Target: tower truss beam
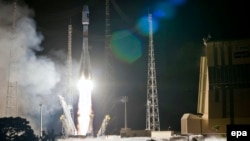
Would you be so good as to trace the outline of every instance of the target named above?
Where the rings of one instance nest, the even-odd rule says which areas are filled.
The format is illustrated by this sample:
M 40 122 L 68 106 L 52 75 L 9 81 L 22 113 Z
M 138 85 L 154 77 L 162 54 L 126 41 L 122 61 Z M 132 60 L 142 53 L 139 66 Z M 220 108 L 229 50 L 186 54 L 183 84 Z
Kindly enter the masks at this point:
M 147 102 L 146 121 L 146 130 L 159 131 L 160 129 L 160 125 L 159 112 L 158 103 L 157 86 L 156 75 L 155 58 L 154 54 L 153 37 L 153 33 L 152 26 L 153 28 L 152 19 L 152 15 L 150 14 L 148 15 L 149 29 L 149 41 L 148 60 L 148 69 L 147 88 Z

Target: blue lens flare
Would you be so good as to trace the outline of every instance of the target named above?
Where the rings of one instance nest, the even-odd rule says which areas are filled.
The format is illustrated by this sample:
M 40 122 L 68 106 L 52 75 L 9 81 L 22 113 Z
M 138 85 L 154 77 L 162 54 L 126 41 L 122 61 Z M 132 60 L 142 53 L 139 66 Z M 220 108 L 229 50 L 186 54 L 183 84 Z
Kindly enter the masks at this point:
M 163 2 L 159 3 L 154 6 L 154 10 L 153 15 L 158 18 L 170 19 L 174 17 L 176 13 L 176 6 L 173 4 L 169 2 Z
M 143 16 L 145 17 L 140 18 L 137 23 L 136 28 L 141 35 L 148 36 L 149 34 L 149 27 L 148 16 Z M 153 29 L 153 33 L 157 31 L 158 29 L 158 21 L 156 21 L 153 17 L 152 19 Z
M 186 3 L 186 0 L 170 0 L 170 4 L 171 3 L 177 6 L 178 6 L 182 5 Z

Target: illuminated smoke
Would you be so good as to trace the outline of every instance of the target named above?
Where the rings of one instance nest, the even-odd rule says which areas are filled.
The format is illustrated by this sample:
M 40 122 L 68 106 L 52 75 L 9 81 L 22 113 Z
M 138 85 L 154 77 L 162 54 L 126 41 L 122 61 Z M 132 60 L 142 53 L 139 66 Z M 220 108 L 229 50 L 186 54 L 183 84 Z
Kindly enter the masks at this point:
M 57 71 L 57 66 L 50 58 L 43 56 L 36 56 L 35 52 L 43 50 L 40 46 L 43 39 L 42 34 L 36 31 L 36 24 L 33 18 L 33 11 L 24 5 L 21 6 L 17 5 L 16 14 L 16 27 L 13 31 L 12 26 L 12 14 L 13 8 L 12 3 L 5 3 L 0 0 L 0 80 L 1 78 L 0 87 L 0 117 L 5 116 L 5 107 L 8 83 L 8 80 L 12 82 L 17 82 L 18 86 L 17 96 L 18 100 L 17 101 L 19 110 L 17 115 L 28 119 L 31 123 L 32 128 L 37 132 L 40 126 L 39 122 L 40 118 L 39 109 L 39 103 L 43 103 L 44 110 L 43 115 L 45 120 L 43 122 L 46 128 L 50 121 L 45 119 L 51 119 L 51 115 L 61 108 L 60 103 L 59 105 L 57 94 L 55 94 L 59 91 L 55 88 L 60 80 L 60 75 Z M 11 55 L 9 54 L 11 49 Z M 10 77 L 9 77 L 10 71 L 11 73 Z
M 78 135 L 85 135 L 90 132 L 89 131 L 91 120 L 92 107 L 91 96 L 93 86 L 92 81 L 93 80 L 87 79 L 83 76 L 82 76 L 79 81 L 78 84 L 79 95 L 78 108 L 78 127 L 77 125 L 78 131 Z
M 118 136 L 105 136 L 107 137 L 96 138 L 92 138 L 78 139 L 72 138 L 64 139 L 60 139 L 57 141 L 86 141 L 84 140 L 89 141 L 144 141 L 152 139 L 148 137 L 136 137 L 122 138 Z M 226 141 L 226 138 L 214 137 L 208 137 L 210 138 L 205 138 L 205 141 Z M 179 139 L 175 139 L 170 141 L 187 141 L 187 139 L 183 140 Z M 163 141 L 163 139 L 159 139 L 155 139 L 155 141 Z M 168 141 L 169 140 L 165 139 L 164 140 Z

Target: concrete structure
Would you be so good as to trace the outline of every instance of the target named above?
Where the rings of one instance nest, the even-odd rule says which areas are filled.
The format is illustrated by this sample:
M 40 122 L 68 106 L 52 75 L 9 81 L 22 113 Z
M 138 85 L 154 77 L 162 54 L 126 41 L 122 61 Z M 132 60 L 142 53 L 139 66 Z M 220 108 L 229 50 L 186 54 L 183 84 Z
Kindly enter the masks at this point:
M 174 132 L 172 131 L 151 131 L 151 138 L 156 139 L 169 139 L 173 136 Z
M 181 132 L 183 134 L 200 134 L 201 130 L 201 121 L 202 121 L 201 117 L 193 114 L 185 113 L 187 114 L 184 114 L 181 120 L 182 129 Z
M 121 138 L 126 137 L 151 137 L 151 131 L 147 130 L 132 130 L 129 128 L 125 128 L 127 129 L 122 128 L 120 132 L 120 134 Z
M 201 115 L 184 114 L 182 118 L 181 130 L 182 134 L 197 133 L 205 134 L 214 133 L 226 133 L 226 125 L 231 124 L 250 124 L 250 114 L 249 110 L 250 88 L 250 39 L 244 39 L 246 40 L 222 41 L 208 42 L 204 41 L 204 53 L 201 57 L 200 70 L 200 78 L 198 98 L 198 103 L 197 112 Z
M 129 128 L 122 128 L 120 131 L 120 135 L 122 138 L 125 137 L 149 137 L 155 139 L 170 139 L 174 134 L 174 132 L 172 131 L 157 131 L 141 130 L 132 130 Z

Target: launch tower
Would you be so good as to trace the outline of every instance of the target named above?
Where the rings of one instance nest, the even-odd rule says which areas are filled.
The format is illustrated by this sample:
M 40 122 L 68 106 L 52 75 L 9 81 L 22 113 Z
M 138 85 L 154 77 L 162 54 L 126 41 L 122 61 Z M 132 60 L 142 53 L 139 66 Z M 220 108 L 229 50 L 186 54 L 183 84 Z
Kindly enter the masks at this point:
M 105 84 L 105 92 L 104 90 L 105 95 L 104 106 L 104 110 L 105 114 L 110 114 L 111 109 L 109 107 L 108 109 L 108 104 L 112 102 L 111 101 L 110 97 L 112 97 L 113 96 L 111 91 L 112 89 L 110 83 L 113 82 L 111 78 L 112 74 L 112 55 L 110 47 L 111 34 L 110 33 L 110 0 L 105 0 L 105 47 L 104 70 L 105 75 L 104 76 L 104 82 L 110 82 Z
M 17 97 L 18 83 L 19 82 L 15 81 L 15 75 L 13 70 L 15 66 L 15 62 L 14 55 L 12 51 L 13 47 L 10 47 L 9 62 L 9 68 L 8 81 L 7 92 L 6 99 L 5 112 L 5 116 L 9 117 L 10 116 L 17 116 L 18 114 L 18 101 L 17 103 L 18 98 Z M 14 0 L 13 3 L 12 24 L 12 30 L 13 36 L 15 35 L 16 25 L 16 14 L 17 2 L 18 1 Z M 14 47 L 14 44 L 13 45 Z
M 148 71 L 147 90 L 147 101 L 146 120 L 146 130 L 150 130 L 155 131 L 160 130 L 160 126 L 159 113 L 158 105 L 157 86 L 156 77 L 155 58 L 154 54 L 153 37 L 153 31 L 152 26 L 153 28 L 152 21 L 152 14 L 149 14 L 148 16 L 149 28 L 149 41 L 148 60 Z
M 72 85 L 72 26 L 71 22 L 68 26 L 68 48 L 67 63 L 67 90 L 66 90 L 68 95 L 70 104 L 73 106 L 73 100 L 72 96 L 73 98 Z M 72 109 L 71 114 L 73 111 Z

